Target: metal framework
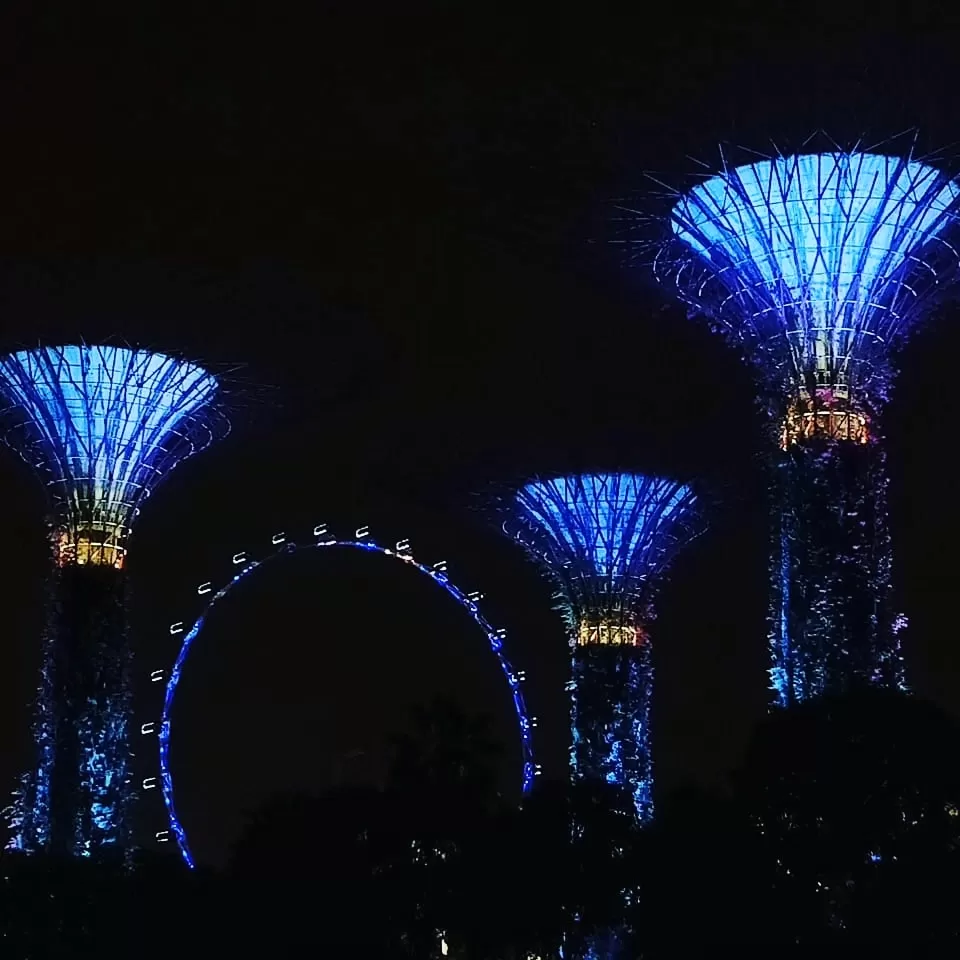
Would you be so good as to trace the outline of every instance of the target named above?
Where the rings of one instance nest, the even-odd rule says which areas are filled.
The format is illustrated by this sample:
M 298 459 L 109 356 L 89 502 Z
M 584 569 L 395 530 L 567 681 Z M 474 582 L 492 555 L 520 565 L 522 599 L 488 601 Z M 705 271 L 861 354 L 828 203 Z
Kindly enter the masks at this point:
M 166 473 L 187 457 L 204 448 L 228 426 L 211 404 L 218 391 L 218 379 L 198 365 L 155 352 L 111 346 L 69 345 L 22 351 L 0 359 L 0 392 L 6 402 L 7 442 L 44 479 L 52 505 L 51 536 L 57 564 L 93 564 L 122 568 L 126 552 L 125 543 L 142 504 Z
M 892 560 L 887 514 L 885 461 L 878 421 L 894 376 L 891 352 L 918 323 L 957 275 L 958 255 L 951 243 L 960 207 L 960 186 L 948 174 L 914 157 L 836 148 L 827 152 L 774 156 L 740 166 L 726 165 L 690 190 L 673 195 L 667 238 L 654 260 L 654 274 L 711 321 L 755 369 L 772 430 L 770 459 L 774 505 L 770 622 L 771 682 L 775 702 L 781 705 L 859 684 L 904 685 L 898 625 L 890 600 Z
M 449 578 L 445 560 L 428 566 L 415 560 L 408 540 L 398 541 L 393 548 L 380 545 L 371 538 L 367 527 L 359 527 L 351 539 L 338 539 L 332 536 L 324 523 L 313 527 L 311 542 L 299 545 L 289 540 L 284 532 L 276 534 L 270 539 L 273 550 L 261 559 L 250 559 L 246 552 L 234 554 L 231 562 L 240 569 L 216 590 L 210 581 L 200 585 L 197 591 L 200 596 L 210 595 L 203 612 L 188 629 L 183 621 L 170 624 L 170 636 L 182 636 L 178 654 L 167 680 L 160 721 L 144 723 L 140 728 L 143 735 L 157 734 L 159 743 L 159 776 L 146 777 L 141 785 L 144 790 L 156 789 L 159 781 L 170 828 L 156 832 L 157 842 L 168 842 L 172 833 L 185 863 L 192 869 L 195 865 L 185 829 L 176 812 L 173 776 L 169 760 L 172 735 L 172 714 L 177 688 L 189 654 L 213 607 L 248 576 L 276 558 L 303 550 L 340 548 L 359 550 L 394 558 L 412 567 L 432 580 L 463 607 L 484 633 L 507 681 L 518 720 L 522 755 L 522 790 L 525 794 L 532 788 L 534 777 L 540 773 L 540 767 L 535 761 L 532 732 L 537 718 L 529 716 L 521 687 L 525 674 L 512 668 L 503 650 L 506 630 L 492 626 L 480 611 L 481 592 L 465 592 Z M 163 682 L 164 670 L 154 670 L 149 678 L 154 682 Z
M 48 529 L 54 560 L 34 729 L 38 765 L 23 778 L 10 813 L 13 849 L 85 856 L 126 848 L 129 830 L 128 810 L 132 795 L 129 770 L 130 669 L 132 657 L 126 634 L 126 542 L 142 504 L 166 473 L 184 459 L 205 446 L 227 425 L 213 406 L 219 387 L 217 378 L 195 364 L 150 351 L 114 346 L 76 344 L 21 351 L 0 359 L 0 383 L 7 442 L 42 477 L 49 499 Z
M 659 580 L 676 553 L 702 530 L 696 495 L 688 486 L 666 479 L 630 474 L 590 474 L 544 479 L 538 477 L 497 502 L 505 533 L 522 545 L 559 589 L 555 597 L 565 622 L 572 652 L 570 761 L 572 778 L 600 779 L 629 789 L 641 821 L 650 818 L 653 809 L 649 714 L 653 680 L 649 628 L 655 616 L 654 601 Z
M 867 403 L 871 397 L 886 399 L 890 374 L 890 348 L 922 317 L 926 299 L 952 277 L 958 254 L 943 236 L 955 221 L 960 187 L 940 170 L 907 157 L 839 152 L 774 158 L 720 172 L 679 197 L 671 210 L 670 228 L 687 256 L 659 258 L 657 272 L 672 276 L 681 297 L 709 313 L 781 392 L 813 394 L 822 387 Z

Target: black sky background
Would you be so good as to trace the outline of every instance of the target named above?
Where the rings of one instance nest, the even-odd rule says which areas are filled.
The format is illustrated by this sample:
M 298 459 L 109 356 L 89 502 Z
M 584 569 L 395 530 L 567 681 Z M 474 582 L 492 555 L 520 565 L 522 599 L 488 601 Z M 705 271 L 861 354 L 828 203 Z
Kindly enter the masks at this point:
M 733 355 L 651 286 L 642 271 L 624 272 L 603 242 L 608 199 L 645 186 L 645 170 L 680 183 L 725 140 L 764 150 L 772 138 L 785 149 L 822 127 L 839 140 L 877 140 L 919 124 L 922 146 L 956 154 L 956 30 L 916 3 L 879 17 L 874 5 L 805 7 L 801 17 L 754 4 L 605 16 L 403 5 L 401 12 L 370 4 L 317 7 L 92 3 L 72 12 L 9 3 L 0 14 L 4 202 L 0 216 L 0 322 L 5 343 L 114 336 L 242 368 L 233 378 L 233 435 L 176 471 L 143 512 L 131 552 L 134 633 L 143 676 L 174 659 L 168 623 L 199 614 L 198 583 L 227 577 L 233 552 L 265 553 L 278 529 L 300 540 L 321 520 L 343 535 L 366 523 L 383 542 L 409 536 L 420 559 L 447 559 L 455 581 L 485 591 L 488 615 L 509 631 L 509 654 L 528 675 L 527 704 L 540 719 L 538 750 L 546 775 L 564 775 L 566 731 L 563 634 L 538 573 L 469 507 L 470 491 L 535 470 L 623 468 L 705 476 L 725 493 L 711 532 L 681 556 L 663 593 L 656 635 L 655 744 L 659 791 L 693 780 L 721 784 L 765 708 L 765 523 L 749 375 Z M 446 691 L 472 712 L 487 709 L 504 744 L 502 783 L 509 792 L 519 781 L 512 709 L 482 635 L 429 583 L 376 557 L 281 560 L 211 617 L 182 686 L 173 752 L 182 815 L 201 859 L 221 863 L 248 810 L 278 789 L 327 787 L 337 777 L 375 780 L 406 705 Z M 958 402 L 953 385 L 959 315 L 948 308 L 909 346 L 888 420 L 898 593 L 911 618 L 908 658 L 915 689 L 960 715 L 960 666 L 953 633 L 957 515 L 952 447 Z M 8 659 L 0 676 L 0 784 L 29 761 L 29 706 L 37 662 L 44 564 L 41 495 L 25 467 L 5 456 L 0 495 L 9 506 L 3 568 Z M 137 722 L 156 716 L 158 689 L 142 683 Z M 145 834 L 164 825 L 155 793 L 141 807 Z

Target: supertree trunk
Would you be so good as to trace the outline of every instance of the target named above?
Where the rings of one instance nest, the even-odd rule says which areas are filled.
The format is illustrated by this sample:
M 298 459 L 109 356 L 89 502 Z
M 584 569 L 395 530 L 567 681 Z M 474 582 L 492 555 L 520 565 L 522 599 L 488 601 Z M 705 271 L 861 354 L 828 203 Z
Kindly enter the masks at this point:
M 903 667 L 891 598 L 892 549 L 887 519 L 887 483 L 884 452 L 879 442 L 859 443 L 824 437 L 805 440 L 773 455 L 773 546 L 771 564 L 770 638 L 772 659 L 771 676 L 776 702 L 783 706 L 827 693 L 840 693 L 859 686 L 903 686 Z
M 67 566 L 54 571 L 53 600 L 50 607 L 35 735 L 39 752 L 34 807 L 25 811 L 26 823 L 37 814 L 43 819 L 46 805 L 49 822 L 46 849 L 58 855 L 87 855 L 125 846 L 129 835 L 130 784 L 128 738 L 131 709 L 131 652 L 127 641 L 126 620 L 127 580 L 124 572 L 100 565 Z M 42 836 L 42 826 L 27 830 L 28 835 Z
M 572 743 L 570 750 L 571 772 L 574 779 L 584 779 L 621 785 L 630 790 L 640 821 L 651 819 L 653 812 L 652 784 L 653 770 L 650 743 L 649 717 L 653 683 L 653 672 L 648 642 L 639 646 L 579 645 L 574 648 L 572 659 L 571 706 Z

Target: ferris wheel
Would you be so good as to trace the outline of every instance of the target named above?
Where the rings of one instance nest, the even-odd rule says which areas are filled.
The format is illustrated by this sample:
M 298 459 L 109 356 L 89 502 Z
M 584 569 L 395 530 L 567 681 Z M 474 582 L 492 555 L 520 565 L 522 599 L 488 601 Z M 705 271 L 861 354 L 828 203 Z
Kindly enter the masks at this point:
M 173 622 L 169 628 L 169 635 L 180 638 L 179 650 L 170 672 L 159 669 L 150 672 L 150 681 L 159 683 L 167 681 L 160 720 L 144 722 L 139 730 L 143 736 L 157 735 L 158 741 L 158 773 L 142 779 L 141 788 L 146 791 L 159 787 L 164 801 L 168 826 L 155 833 L 156 842 L 164 843 L 175 840 L 185 863 L 192 869 L 195 865 L 186 830 L 178 816 L 175 799 L 174 779 L 170 764 L 173 708 L 179 683 L 190 652 L 213 608 L 239 584 L 277 558 L 308 550 L 357 550 L 389 557 L 416 569 L 457 601 L 484 634 L 508 684 L 519 727 L 522 761 L 521 791 L 528 793 L 541 767 L 535 762 L 532 731 L 537 720 L 528 714 L 522 690 L 525 674 L 513 668 L 504 651 L 505 629 L 493 627 L 480 610 L 481 593 L 464 591 L 448 576 L 446 560 L 426 565 L 414 559 L 409 540 L 400 540 L 391 547 L 385 546 L 372 539 L 368 527 L 358 527 L 350 537 L 339 539 L 330 533 L 326 524 L 318 524 L 313 529 L 308 542 L 298 544 L 281 532 L 271 536 L 269 548 L 262 557 L 253 558 L 246 552 L 235 553 L 231 559 L 235 572 L 221 586 L 209 581 L 198 585 L 197 595 L 208 598 L 199 617 L 190 626 L 184 621 Z

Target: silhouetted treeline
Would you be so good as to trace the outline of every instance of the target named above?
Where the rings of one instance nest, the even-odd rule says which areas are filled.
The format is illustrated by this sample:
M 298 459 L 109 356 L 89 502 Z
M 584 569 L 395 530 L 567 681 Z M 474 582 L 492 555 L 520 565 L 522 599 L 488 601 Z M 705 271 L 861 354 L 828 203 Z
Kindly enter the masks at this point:
M 132 865 L 5 857 L 3 861 L 2 957 L 170 957 L 170 953 L 371 958 L 461 957 L 467 960 L 521 960 L 584 956 L 592 945 L 601 956 L 613 943 L 621 957 L 700 956 L 712 945 L 770 946 L 797 956 L 819 947 L 870 945 L 919 955 L 960 945 L 960 777 L 956 766 L 960 737 L 954 724 L 930 704 L 896 693 L 862 692 L 774 713 L 757 732 L 745 762 L 724 794 L 689 788 L 663 801 L 652 826 L 636 828 L 628 796 L 607 784 L 540 783 L 520 807 L 496 795 L 487 730 L 444 702 L 419 712 L 412 733 L 397 742 L 391 777 L 383 788 L 343 787 L 322 796 L 280 796 L 253 815 L 225 873 L 187 873 L 172 859 L 141 858 Z

